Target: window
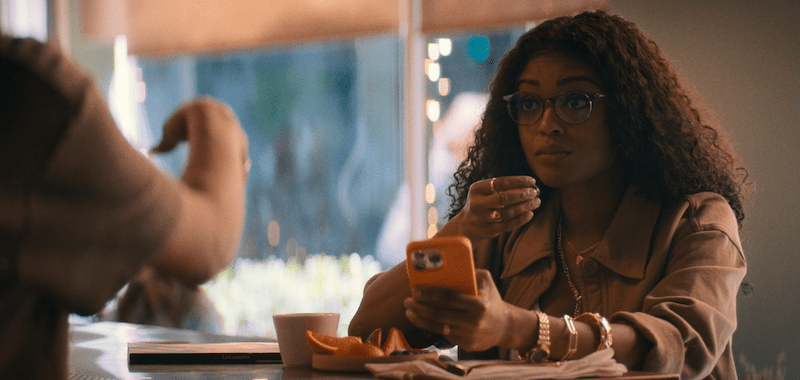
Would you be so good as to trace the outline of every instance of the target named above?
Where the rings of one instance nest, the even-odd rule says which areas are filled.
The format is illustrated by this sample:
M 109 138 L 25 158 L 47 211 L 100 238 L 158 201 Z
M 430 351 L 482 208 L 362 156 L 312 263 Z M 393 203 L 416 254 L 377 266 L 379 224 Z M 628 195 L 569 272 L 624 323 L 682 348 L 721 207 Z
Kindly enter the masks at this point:
M 131 140 L 141 149 L 156 144 L 162 123 L 181 102 L 198 95 L 210 95 L 230 104 L 249 137 L 252 167 L 248 183 L 246 224 L 239 255 L 232 266 L 203 287 L 224 319 L 224 334 L 274 336 L 271 314 L 289 312 L 324 311 L 341 313 L 342 335 L 359 305 L 364 284 L 371 276 L 402 261 L 409 234 L 408 190 L 404 182 L 405 160 L 402 101 L 402 41 L 393 34 L 297 46 L 173 58 L 131 58 L 132 70 L 137 86 L 139 131 Z M 480 118 L 497 63 L 524 28 L 520 28 L 489 33 L 465 33 L 428 37 L 427 99 L 429 164 L 427 194 L 430 235 L 444 224 L 450 203 L 445 191 Z M 186 151 L 179 151 L 163 157 L 151 157 L 156 164 L 175 175 L 181 172 Z
M 0 0 L 0 26 L 2 26 L 2 32 L 20 37 L 29 37 L 37 39 L 41 41 L 46 41 L 48 37 L 48 12 L 47 5 L 45 0 Z

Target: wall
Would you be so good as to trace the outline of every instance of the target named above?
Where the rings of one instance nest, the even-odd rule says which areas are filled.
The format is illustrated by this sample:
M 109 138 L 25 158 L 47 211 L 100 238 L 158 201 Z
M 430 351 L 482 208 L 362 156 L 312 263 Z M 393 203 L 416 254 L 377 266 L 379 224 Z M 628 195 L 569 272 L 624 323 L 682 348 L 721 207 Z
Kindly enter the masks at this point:
M 800 188 L 800 170 L 797 157 L 800 139 L 800 45 L 798 37 L 800 33 L 800 2 L 793 0 L 715 0 L 707 1 L 685 0 L 670 1 L 612 0 L 609 9 L 635 22 L 657 42 L 674 64 L 715 112 L 737 149 L 754 185 L 746 200 L 746 216 L 741 235 L 748 263 L 747 279 L 755 289 L 749 298 L 740 294 L 738 301 L 739 327 L 734 336 L 734 350 L 741 376 L 743 365 L 740 354 L 757 367 L 775 367 L 780 352 L 786 353 L 786 379 L 800 379 L 800 327 L 790 319 L 800 314 L 796 292 L 800 287 L 800 261 L 799 248 L 800 202 L 796 197 Z

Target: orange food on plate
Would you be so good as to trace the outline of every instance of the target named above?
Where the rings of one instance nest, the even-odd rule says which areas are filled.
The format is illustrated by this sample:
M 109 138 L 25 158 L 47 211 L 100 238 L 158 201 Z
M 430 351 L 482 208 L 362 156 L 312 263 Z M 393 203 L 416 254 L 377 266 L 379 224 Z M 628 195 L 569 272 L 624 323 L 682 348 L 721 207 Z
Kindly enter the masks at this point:
M 344 348 L 339 349 L 333 352 L 332 356 L 337 357 L 380 357 L 387 356 L 382 349 L 372 344 L 366 343 L 357 343 Z
M 311 348 L 314 353 L 333 353 L 340 349 L 343 349 L 355 344 L 362 344 L 362 341 L 360 337 L 351 336 L 343 337 L 338 337 L 330 336 L 310 331 L 306 331 L 306 338 Z
M 317 333 L 310 331 L 306 331 L 306 337 L 312 350 L 316 354 L 330 354 L 334 357 L 383 357 L 391 355 L 394 351 L 409 351 L 407 353 L 424 353 L 424 350 L 412 349 L 400 330 L 392 327 L 381 349 L 382 330 L 379 328 L 372 332 L 368 338 L 363 343 L 360 337 L 349 336 L 347 337 L 335 337 Z
M 389 333 L 387 338 L 383 346 L 383 350 L 386 355 L 390 355 L 393 351 L 410 351 L 412 350 L 406 339 L 404 337 L 401 331 L 396 328 L 392 328 Z
M 377 347 L 381 347 L 382 337 L 382 330 L 381 328 L 377 328 L 372 332 L 366 340 L 365 343 L 368 343 L 373 345 Z

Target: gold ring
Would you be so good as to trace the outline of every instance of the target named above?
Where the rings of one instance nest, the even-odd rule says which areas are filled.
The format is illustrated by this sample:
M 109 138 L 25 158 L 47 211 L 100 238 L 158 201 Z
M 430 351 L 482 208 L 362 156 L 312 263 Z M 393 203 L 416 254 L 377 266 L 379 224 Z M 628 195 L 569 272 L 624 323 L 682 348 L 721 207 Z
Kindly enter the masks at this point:
M 443 330 L 442 335 L 449 335 L 450 331 L 450 329 L 449 325 L 445 324 L 443 327 Z
M 493 194 L 497 194 L 498 193 L 495 188 L 494 184 L 496 177 L 494 178 L 492 178 L 490 182 L 490 187 Z
M 498 222 L 501 221 L 501 215 L 499 211 L 498 210 L 494 210 L 490 215 L 490 219 L 494 222 Z

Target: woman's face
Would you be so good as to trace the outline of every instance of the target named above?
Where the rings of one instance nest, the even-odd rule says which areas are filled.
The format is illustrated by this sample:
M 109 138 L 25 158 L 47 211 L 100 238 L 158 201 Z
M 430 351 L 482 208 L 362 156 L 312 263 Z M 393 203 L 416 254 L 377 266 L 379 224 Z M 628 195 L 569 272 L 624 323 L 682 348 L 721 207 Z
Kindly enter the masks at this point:
M 518 131 L 521 143 L 527 162 L 543 184 L 549 187 L 562 189 L 579 186 L 596 186 L 606 181 L 620 181 L 622 177 L 606 121 L 608 98 L 597 98 L 592 101 L 592 111 L 588 118 L 580 124 L 568 124 L 557 116 L 553 103 L 545 100 L 543 113 L 540 119 L 532 125 L 518 125 Z M 565 92 L 577 91 L 589 94 L 604 93 L 599 77 L 591 67 L 584 63 L 558 54 L 546 54 L 531 59 L 520 75 L 517 82 L 517 91 L 536 94 L 542 99 L 554 98 Z

